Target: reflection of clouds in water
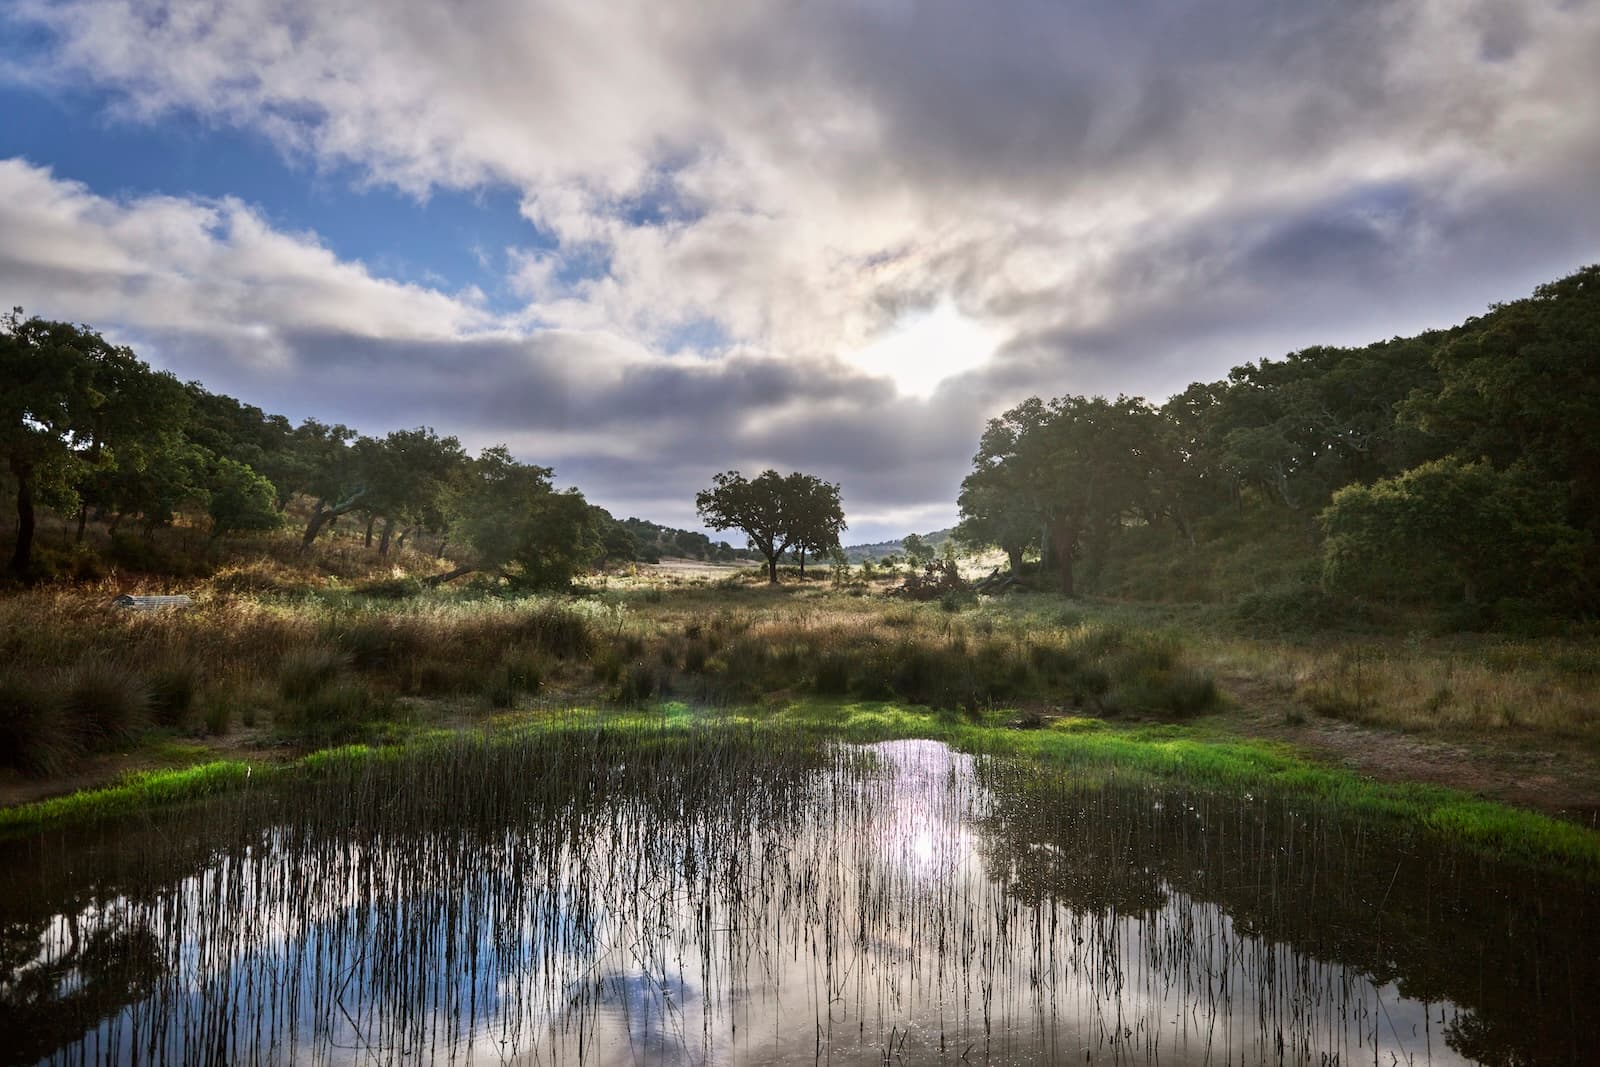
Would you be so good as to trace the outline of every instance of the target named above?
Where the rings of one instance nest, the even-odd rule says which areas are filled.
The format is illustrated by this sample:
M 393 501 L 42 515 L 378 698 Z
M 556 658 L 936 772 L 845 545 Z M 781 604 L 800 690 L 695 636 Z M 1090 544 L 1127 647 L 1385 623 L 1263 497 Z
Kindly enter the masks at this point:
M 1159 1050 L 1161 1063 L 1256 1061 L 1280 1048 L 1364 1059 L 1375 1052 L 1430 1063 L 1463 1062 L 1443 1044 L 1439 1019 L 1456 1011 L 1399 997 L 1404 981 L 1376 986 L 1360 973 L 1282 941 L 1263 916 L 1209 894 L 1205 858 L 1222 825 L 1210 812 L 1135 796 L 1121 809 L 1097 786 L 1068 804 L 1031 794 L 938 743 L 905 740 L 847 754 L 799 788 L 756 773 L 744 785 L 771 805 L 750 810 L 740 795 L 719 795 L 705 813 L 631 792 L 615 765 L 601 778 L 612 795 L 573 818 L 564 808 L 521 830 L 382 835 L 350 843 L 311 834 L 274 837 L 267 848 L 241 852 L 182 882 L 172 893 L 176 967 L 168 987 L 99 1026 L 83 1051 L 130 1052 L 163 1025 L 171 1061 L 216 1040 L 233 1061 L 250 1061 L 253 1045 L 237 1043 L 259 1026 L 278 1043 L 330 1063 L 452 1058 L 465 1062 L 780 1063 L 879 1057 L 891 1044 L 907 1056 L 1144 1061 Z M 1187 882 L 1139 850 L 1176 825 L 1203 867 Z M 629 755 L 629 773 L 650 774 L 645 755 Z M 268 1044 L 259 1062 L 288 1062 Z

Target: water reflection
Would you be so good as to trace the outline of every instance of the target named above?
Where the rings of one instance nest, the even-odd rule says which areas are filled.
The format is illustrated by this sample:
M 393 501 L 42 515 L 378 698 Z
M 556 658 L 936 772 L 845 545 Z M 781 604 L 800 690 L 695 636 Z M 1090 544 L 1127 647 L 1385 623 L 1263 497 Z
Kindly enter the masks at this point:
M 1596 1022 L 1595 902 L 1579 887 L 1545 883 L 1275 801 L 1171 793 L 1057 776 L 916 741 L 834 751 L 752 735 L 622 736 L 595 732 L 520 746 L 459 745 L 418 764 L 356 764 L 294 791 L 234 795 L 158 825 L 25 842 L 0 855 L 3 932 L 0 1053 L 8 1062 L 329 1063 L 769 1063 L 903 1061 L 1249 1063 L 1583 1063 Z

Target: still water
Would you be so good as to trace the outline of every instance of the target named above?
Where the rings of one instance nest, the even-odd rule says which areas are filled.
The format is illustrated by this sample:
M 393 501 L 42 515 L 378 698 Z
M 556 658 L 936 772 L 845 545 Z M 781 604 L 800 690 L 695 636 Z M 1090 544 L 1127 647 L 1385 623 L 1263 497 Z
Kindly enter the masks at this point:
M 402 1063 L 765 1064 L 901 1062 L 1251 1064 L 1600 1063 L 1600 966 L 1596 900 L 1583 886 L 1488 863 L 1279 799 L 1151 789 L 1099 775 L 1047 775 L 999 758 L 974 758 L 924 740 L 827 749 L 757 737 L 589 734 L 510 745 L 459 744 L 418 760 L 351 763 L 289 788 L 260 788 L 157 819 L 12 843 L 0 851 L 0 1061 L 11 1063 L 334 1064 Z

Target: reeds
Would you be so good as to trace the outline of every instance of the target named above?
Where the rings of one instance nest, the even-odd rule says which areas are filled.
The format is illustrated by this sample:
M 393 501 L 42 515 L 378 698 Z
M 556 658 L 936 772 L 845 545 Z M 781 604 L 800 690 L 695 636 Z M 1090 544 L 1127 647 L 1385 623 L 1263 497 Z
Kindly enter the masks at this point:
M 243 783 L 176 819 L 108 827 L 101 837 L 25 845 L 0 871 L 18 951 L 0 997 L 0 1043 L 17 1060 L 72 1064 L 138 1057 L 150 1063 L 525 1061 L 564 1063 L 921 1059 L 1142 1062 L 1348 1062 L 1416 1053 L 1411 1020 L 1466 1056 L 1490 1048 L 1517 1062 L 1571 1062 L 1569 1034 L 1593 1026 L 1600 970 L 1585 938 L 1597 906 L 1581 885 L 1527 881 L 1326 806 L 1280 797 L 1146 785 L 994 755 L 964 756 L 931 741 L 836 747 L 806 732 L 727 723 L 668 728 L 641 718 L 610 725 L 573 721 L 497 738 L 453 737 L 414 752 L 329 751 L 292 782 Z

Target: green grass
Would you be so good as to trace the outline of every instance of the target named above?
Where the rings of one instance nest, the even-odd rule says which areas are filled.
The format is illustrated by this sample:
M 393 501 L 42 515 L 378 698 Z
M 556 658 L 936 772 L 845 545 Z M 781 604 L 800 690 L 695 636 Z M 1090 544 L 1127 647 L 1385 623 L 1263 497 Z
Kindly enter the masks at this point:
M 645 708 L 595 711 L 584 709 L 503 717 L 489 726 L 490 737 L 509 743 L 565 730 L 650 728 L 669 731 L 729 727 L 798 732 L 820 742 L 839 740 L 862 743 L 907 738 L 937 739 L 969 753 L 1031 760 L 1046 772 L 1138 784 L 1148 782 L 1238 794 L 1270 795 L 1330 806 L 1482 854 L 1565 871 L 1600 881 L 1600 833 L 1534 813 L 1486 801 L 1459 791 L 1431 785 L 1382 783 L 1310 760 L 1279 743 L 1209 737 L 1203 728 L 1172 724 L 1119 727 L 1089 717 L 1063 718 L 1045 729 L 1019 730 L 1005 727 L 1007 712 L 959 713 L 877 701 L 843 703 L 811 700 L 704 713 L 682 703 L 664 703 Z M 224 760 L 181 770 L 137 773 L 112 786 L 0 811 L 0 834 L 13 835 L 73 821 L 112 817 L 236 788 L 252 778 L 249 764 Z M 400 759 L 460 736 L 448 729 L 413 733 L 403 745 L 345 745 L 310 753 L 295 763 L 256 769 L 255 774 L 313 773 L 372 758 Z
M 148 809 L 217 794 L 239 787 L 252 778 L 252 766 L 241 761 L 223 760 L 182 769 L 138 772 L 126 776 L 116 784 L 106 788 L 80 791 L 63 796 L 24 805 L 0 809 L 0 836 L 18 836 L 62 824 L 93 821 L 132 814 Z

